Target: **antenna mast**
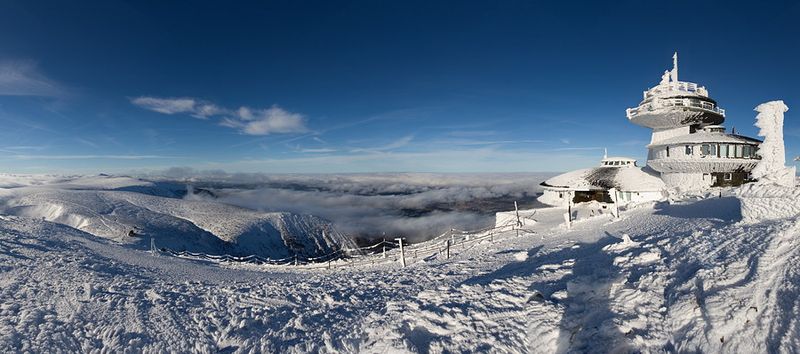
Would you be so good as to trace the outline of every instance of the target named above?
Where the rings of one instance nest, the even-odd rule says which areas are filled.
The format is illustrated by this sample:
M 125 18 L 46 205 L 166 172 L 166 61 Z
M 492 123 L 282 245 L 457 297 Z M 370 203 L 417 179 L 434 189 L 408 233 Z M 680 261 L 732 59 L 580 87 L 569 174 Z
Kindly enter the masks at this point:
M 678 56 L 677 51 L 675 51 L 673 57 L 673 68 L 671 73 L 672 79 L 673 82 L 677 83 L 678 81 Z

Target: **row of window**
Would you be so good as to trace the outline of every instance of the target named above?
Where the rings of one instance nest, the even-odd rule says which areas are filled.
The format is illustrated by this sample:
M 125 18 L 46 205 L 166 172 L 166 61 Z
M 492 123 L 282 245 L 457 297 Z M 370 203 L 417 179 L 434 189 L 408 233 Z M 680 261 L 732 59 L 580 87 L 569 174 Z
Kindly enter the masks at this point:
M 684 155 L 691 156 L 697 155 L 702 157 L 711 156 L 726 158 L 758 158 L 756 146 L 740 144 L 703 144 L 699 145 L 686 145 L 682 148 Z M 666 148 L 666 157 L 671 157 L 671 150 L 668 145 Z
M 634 163 L 631 161 L 603 161 L 602 164 L 604 166 L 619 166 L 630 165 Z

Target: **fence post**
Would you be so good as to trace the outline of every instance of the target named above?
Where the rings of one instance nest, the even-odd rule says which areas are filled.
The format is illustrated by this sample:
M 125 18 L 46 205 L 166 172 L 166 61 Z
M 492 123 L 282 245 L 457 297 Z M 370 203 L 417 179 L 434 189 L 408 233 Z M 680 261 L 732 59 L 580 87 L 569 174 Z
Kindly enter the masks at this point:
M 155 245 L 154 238 L 151 237 L 151 254 L 154 255 L 155 255 L 156 249 Z
M 612 212 L 614 215 L 615 219 L 619 219 L 620 217 L 619 213 L 618 198 L 618 191 L 614 188 L 612 188 L 608 191 L 612 199 L 614 206 L 614 211 Z
M 403 268 L 407 267 L 406 266 L 406 262 L 404 253 L 403 240 L 402 238 L 397 238 L 395 239 L 399 242 L 399 246 L 401 257 L 401 263 Z
M 298 260 L 297 254 L 295 254 L 294 257 L 294 265 L 297 266 L 299 265 Z
M 330 269 L 331 269 L 331 260 L 329 259 L 327 263 L 327 268 Z
M 450 259 L 450 240 L 446 240 L 446 259 Z

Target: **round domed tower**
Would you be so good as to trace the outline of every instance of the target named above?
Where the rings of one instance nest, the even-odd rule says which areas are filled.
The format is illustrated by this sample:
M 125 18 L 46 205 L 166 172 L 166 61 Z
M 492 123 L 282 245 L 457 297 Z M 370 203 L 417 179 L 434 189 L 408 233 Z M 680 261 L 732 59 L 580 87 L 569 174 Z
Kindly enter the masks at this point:
M 721 186 L 742 184 L 750 179 L 750 173 L 759 158 L 756 153 L 759 140 L 733 134 L 726 134 L 722 124 L 725 119 L 725 113 L 709 95 L 705 87 L 689 82 L 678 81 L 678 71 L 677 52 L 673 57 L 673 69 L 665 72 L 659 84 L 644 92 L 644 99 L 637 107 L 626 109 L 627 118 L 633 123 L 653 130 L 648 153 L 647 166 L 660 173 L 661 177 L 668 186 L 683 189 L 701 189 L 713 186 Z

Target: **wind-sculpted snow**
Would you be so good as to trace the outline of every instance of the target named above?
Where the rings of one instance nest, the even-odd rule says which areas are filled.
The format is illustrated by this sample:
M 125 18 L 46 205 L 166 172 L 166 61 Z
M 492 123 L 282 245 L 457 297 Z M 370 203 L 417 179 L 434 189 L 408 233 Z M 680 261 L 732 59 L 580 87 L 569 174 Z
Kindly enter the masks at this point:
M 597 205 L 576 205 L 577 219 L 569 231 L 562 226 L 564 209 L 552 208 L 520 212 L 538 222 L 525 224 L 533 233 L 507 232 L 468 246 L 454 246 L 452 258 L 432 256 L 403 268 L 393 262 L 315 271 L 287 266 L 226 266 L 159 255 L 117 245 L 65 226 L 30 218 L 0 217 L 0 352 L 65 350 L 69 351 L 202 352 L 432 352 L 738 352 L 792 352 L 800 348 L 798 315 L 800 300 L 800 220 L 793 218 L 744 225 L 737 198 L 711 198 L 624 209 L 618 221 L 607 213 L 591 212 Z

